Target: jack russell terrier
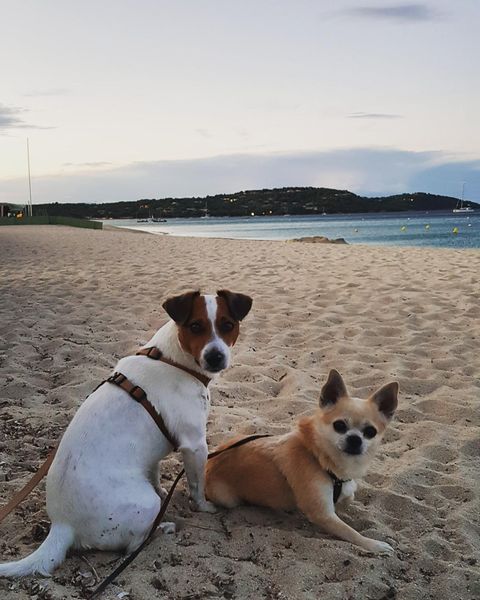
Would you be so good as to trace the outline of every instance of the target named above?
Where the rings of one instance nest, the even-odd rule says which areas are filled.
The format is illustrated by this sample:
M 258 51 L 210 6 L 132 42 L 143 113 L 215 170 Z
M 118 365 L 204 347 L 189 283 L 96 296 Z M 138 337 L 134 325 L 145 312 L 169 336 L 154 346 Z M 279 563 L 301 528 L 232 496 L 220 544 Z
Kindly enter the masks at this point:
M 156 491 L 158 462 L 172 451 L 172 445 L 160 431 L 146 410 L 130 398 L 128 392 L 106 382 L 97 388 L 84 402 L 75 415 L 62 438 L 47 477 L 47 511 L 52 523 L 48 536 L 37 550 L 22 560 L 0 564 L 0 576 L 18 577 L 36 573 L 48 575 L 64 560 L 69 548 L 133 552 L 146 539 L 160 509 L 161 499 Z M 118 362 L 115 371 L 124 375 L 128 381 L 142 388 L 181 452 L 189 486 L 192 510 L 215 512 L 214 506 L 204 498 L 204 474 L 207 457 L 206 426 L 210 403 L 208 388 L 200 382 L 202 377 L 208 380 L 229 366 L 231 349 L 239 335 L 239 323 L 250 311 L 252 300 L 249 296 L 220 289 L 216 296 L 190 292 L 166 300 L 163 307 L 171 318 L 152 338 L 145 347 L 159 349 L 166 361 L 176 363 L 180 368 L 140 355 L 124 357 Z

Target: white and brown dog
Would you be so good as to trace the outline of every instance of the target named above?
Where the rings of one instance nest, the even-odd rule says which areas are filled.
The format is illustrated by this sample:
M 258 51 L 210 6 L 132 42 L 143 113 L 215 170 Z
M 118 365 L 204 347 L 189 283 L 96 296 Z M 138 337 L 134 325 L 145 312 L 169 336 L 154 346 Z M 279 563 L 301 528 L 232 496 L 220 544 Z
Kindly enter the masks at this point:
M 48 536 L 39 548 L 25 559 L 0 565 L 0 576 L 23 576 L 34 573 L 49 574 L 63 561 L 69 549 L 134 550 L 145 540 L 160 509 L 161 500 L 156 491 L 157 462 L 171 452 L 172 446 L 160 432 L 149 414 L 123 390 L 111 384 L 104 384 L 88 397 L 73 418 L 61 441 L 47 478 L 47 511 L 52 523 Z M 190 292 L 167 300 L 162 306 L 171 318 L 153 337 L 145 347 L 157 347 L 166 358 L 208 377 L 214 376 L 230 365 L 230 350 L 239 335 L 239 323 L 249 312 L 253 300 L 245 295 L 220 289 L 216 296 Z M 207 458 L 206 425 L 209 408 L 209 391 L 199 380 L 182 370 L 144 356 L 128 356 L 120 360 L 115 369 L 146 392 L 149 401 L 162 417 L 169 432 L 176 439 L 183 458 L 190 491 L 191 505 L 194 510 L 213 512 L 215 507 L 204 498 L 204 471 Z

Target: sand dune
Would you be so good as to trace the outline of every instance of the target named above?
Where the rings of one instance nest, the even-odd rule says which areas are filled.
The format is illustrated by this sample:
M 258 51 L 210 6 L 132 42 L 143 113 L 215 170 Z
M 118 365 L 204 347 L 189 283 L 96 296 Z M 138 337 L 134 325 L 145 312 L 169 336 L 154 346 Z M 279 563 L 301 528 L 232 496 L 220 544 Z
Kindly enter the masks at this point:
M 111 599 L 124 590 L 135 600 L 155 598 L 326 599 L 418 600 L 443 598 L 469 600 L 480 598 L 480 546 L 479 499 L 480 457 L 479 252 L 187 238 L 133 234 L 127 231 L 94 231 L 55 227 L 1 227 L 0 232 L 0 503 L 4 503 L 29 477 L 51 444 L 56 441 L 84 397 L 106 376 L 119 357 L 133 352 L 166 320 L 160 304 L 167 295 L 198 287 L 206 291 L 225 287 L 253 295 L 254 310 L 245 321 L 231 368 L 214 387 L 208 435 L 211 447 L 234 431 L 280 433 L 288 430 L 298 416 L 311 412 L 317 404 L 319 389 L 331 367 L 339 369 L 353 394 L 364 395 L 383 383 L 396 378 L 401 387 L 399 412 L 371 469 L 345 519 L 364 534 L 393 543 L 397 552 L 391 559 L 368 556 L 355 547 L 326 536 L 299 514 L 279 514 L 249 506 L 212 515 L 190 513 L 183 486 L 176 494 L 168 516 L 178 524 L 177 536 L 158 536 L 104 596 Z M 94 581 L 92 569 L 81 557 L 73 556 L 49 580 L 30 578 L 20 582 L 0 581 L 0 597 L 6 600 L 83 598 Z M 43 483 L 1 526 L 0 559 L 23 556 L 38 546 L 47 530 Z M 87 558 L 101 577 L 109 573 L 118 555 L 92 552 Z M 162 480 L 167 485 L 179 468 L 178 456 L 172 455 L 161 464 Z

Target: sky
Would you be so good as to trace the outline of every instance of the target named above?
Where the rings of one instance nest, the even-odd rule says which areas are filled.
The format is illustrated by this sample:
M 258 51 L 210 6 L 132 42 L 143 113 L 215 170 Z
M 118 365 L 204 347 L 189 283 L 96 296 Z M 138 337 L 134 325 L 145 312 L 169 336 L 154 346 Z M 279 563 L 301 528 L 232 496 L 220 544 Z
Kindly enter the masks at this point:
M 465 198 L 480 202 L 480 80 L 478 75 L 480 4 L 477 0 L 431 0 L 424 2 L 290 0 L 101 0 L 45 0 L 0 0 L 0 202 L 25 202 L 28 195 L 26 141 L 29 137 L 33 202 L 103 202 L 177 196 L 193 196 L 279 186 L 319 186 L 339 188 L 370 196 L 419 191 L 459 196 L 465 181 Z

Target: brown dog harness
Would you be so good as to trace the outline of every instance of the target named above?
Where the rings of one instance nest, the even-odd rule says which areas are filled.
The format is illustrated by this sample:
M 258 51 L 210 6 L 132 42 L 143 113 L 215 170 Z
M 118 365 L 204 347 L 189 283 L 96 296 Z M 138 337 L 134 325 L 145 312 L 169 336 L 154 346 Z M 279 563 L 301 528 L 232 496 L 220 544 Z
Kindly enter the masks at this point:
M 170 433 L 166 426 L 163 418 L 148 400 L 146 392 L 139 386 L 132 383 L 126 376 L 119 372 L 116 372 L 99 385 L 106 383 L 111 383 L 126 391 L 133 400 L 142 405 L 152 418 L 158 427 L 175 451 L 178 451 L 178 442 Z M 150 347 L 139 350 L 135 355 L 145 356 L 151 359 L 156 360 L 177 368 L 187 373 L 198 380 L 206 387 L 210 384 L 211 379 L 193 370 L 163 356 L 162 352 L 156 347 Z
M 148 400 L 146 392 L 141 387 L 134 384 L 121 373 L 116 372 L 111 376 L 102 382 L 95 388 L 94 392 L 105 383 L 111 383 L 119 387 L 128 393 L 133 400 L 142 405 L 152 418 L 158 427 L 175 451 L 178 449 L 178 443 L 168 430 L 162 417 Z M 57 448 L 57 444 L 50 452 L 44 462 L 39 468 L 35 474 L 23 488 L 13 496 L 7 504 L 0 508 L 0 523 L 22 502 L 47 474 L 55 456 Z M 155 347 L 140 349 L 135 355 L 142 355 L 152 359 L 160 361 L 177 368 L 186 372 L 195 378 L 206 387 L 207 387 L 211 379 L 203 375 L 163 356 L 161 351 Z
M 132 383 L 126 376 L 118 372 L 116 372 L 99 385 L 106 383 L 111 383 L 126 391 L 133 400 L 142 405 L 152 418 L 158 427 L 175 451 L 178 449 L 178 442 L 169 432 L 162 417 L 148 400 L 146 392 L 139 386 Z M 187 373 L 198 380 L 206 387 L 207 387 L 211 379 L 193 370 L 163 356 L 162 352 L 156 347 L 150 347 L 139 350 L 135 355 L 145 356 L 151 359 L 156 360 L 177 368 Z

